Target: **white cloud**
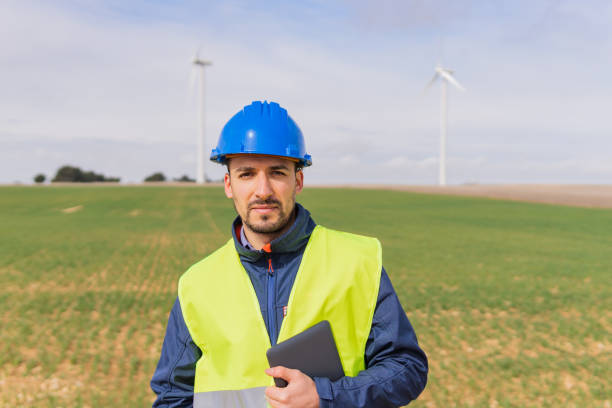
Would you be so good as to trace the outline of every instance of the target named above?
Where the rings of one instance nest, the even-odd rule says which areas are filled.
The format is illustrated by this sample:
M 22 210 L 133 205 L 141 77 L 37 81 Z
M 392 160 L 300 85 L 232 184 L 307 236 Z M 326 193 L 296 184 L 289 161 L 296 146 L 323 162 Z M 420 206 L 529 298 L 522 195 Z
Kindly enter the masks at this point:
M 395 168 L 400 168 L 406 166 L 406 165 L 409 161 L 406 157 L 400 156 L 396 156 L 387 161 L 383 164 L 384 167 Z
M 398 169 L 402 168 L 411 169 L 432 169 L 438 165 L 439 159 L 436 157 L 429 157 L 419 160 L 412 160 L 404 156 L 397 156 L 383 162 L 382 166 L 393 169 Z
M 418 97 L 439 55 L 438 34 L 430 28 L 444 20 L 453 22 L 446 34 L 445 59 L 469 91 L 465 93 L 449 92 L 448 177 L 453 183 L 475 178 L 519 181 L 539 177 L 552 181 L 610 179 L 610 169 L 604 160 L 592 160 L 594 153 L 612 151 L 606 117 L 612 82 L 605 80 L 612 65 L 609 40 L 596 40 L 612 33 L 589 4 L 582 7 L 561 5 L 542 29 L 528 33 L 533 38 L 507 35 L 529 25 L 520 18 L 545 11 L 542 7 L 524 2 L 515 7 L 516 18 L 495 16 L 496 6 L 450 8 L 440 15 L 437 3 L 385 1 L 382 14 L 370 17 L 367 29 L 361 24 L 372 10 L 367 3 L 288 3 L 279 11 L 235 1 L 187 6 L 88 2 L 57 4 L 12 1 L 6 4 L 0 17 L 0 65 L 4 68 L 0 80 L 0 181 L 27 180 L 39 170 L 33 156 L 46 159 L 49 166 L 79 156 L 101 166 L 110 162 L 91 151 L 88 141 L 104 142 L 130 156 L 129 163 L 113 162 L 114 173 L 138 180 L 151 165 L 150 157 L 167 161 L 168 171 L 193 173 L 192 149 L 196 136 L 195 94 L 189 89 L 190 58 L 199 44 L 202 56 L 214 60 L 207 72 L 207 148 L 211 149 L 224 122 L 243 105 L 260 98 L 279 101 L 302 127 L 315 164 L 308 174 L 320 182 L 339 181 L 435 183 L 438 150 L 439 92 L 436 87 L 423 97 Z M 597 38 L 571 24 L 562 25 L 555 19 L 575 16 L 580 22 L 595 21 Z M 558 167 L 558 162 L 572 156 L 574 164 Z M 211 164 L 210 174 L 223 173 Z M 165 160 L 169 145 L 177 146 Z M 125 9 L 136 16 L 124 17 Z M 534 164 L 525 169 L 525 159 Z M 307 23 L 297 17 L 307 15 Z M 610 6 L 601 12 L 610 14 Z
M 360 164 L 359 163 L 359 161 L 355 156 L 351 155 L 345 155 L 340 157 L 337 161 L 337 163 L 341 166 L 348 167 L 352 166 Z

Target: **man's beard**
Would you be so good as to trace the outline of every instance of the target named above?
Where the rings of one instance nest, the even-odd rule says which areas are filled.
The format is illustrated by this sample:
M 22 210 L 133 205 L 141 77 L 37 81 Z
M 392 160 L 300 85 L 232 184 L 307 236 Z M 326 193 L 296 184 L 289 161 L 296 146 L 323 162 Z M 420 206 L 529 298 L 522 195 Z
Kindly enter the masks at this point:
M 242 219 L 243 223 L 253 232 L 265 234 L 272 234 L 281 231 L 289 222 L 295 206 L 295 200 L 291 208 L 291 212 L 287 213 L 284 212 L 280 202 L 274 199 L 270 199 L 266 200 L 256 200 L 248 205 L 246 219 Z M 251 207 L 257 205 L 275 205 L 278 210 L 278 218 L 276 222 L 272 223 L 267 222 L 271 217 L 268 215 L 262 215 L 258 218 L 262 221 L 258 225 L 250 219 Z

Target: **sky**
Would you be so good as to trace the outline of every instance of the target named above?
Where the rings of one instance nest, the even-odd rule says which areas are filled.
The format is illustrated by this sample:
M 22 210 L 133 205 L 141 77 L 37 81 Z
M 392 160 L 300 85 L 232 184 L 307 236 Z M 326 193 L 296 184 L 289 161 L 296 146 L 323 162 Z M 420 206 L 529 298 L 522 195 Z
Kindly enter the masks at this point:
M 314 164 L 305 170 L 305 184 L 436 184 L 438 180 L 440 89 L 438 84 L 424 91 L 437 63 L 451 70 L 467 91 L 449 90 L 447 165 L 447 184 L 553 183 L 558 184 L 612 184 L 612 129 L 609 118 L 612 99 L 612 3 L 608 1 L 543 0 L 471 1 L 412 0 L 198 1 L 117 1 L 71 0 L 47 1 L 5 0 L 0 18 L 0 183 L 30 183 L 38 172 L 52 178 L 61 165 L 72 165 L 135 183 L 160 170 L 170 179 L 185 174 L 195 179 L 197 134 L 197 74 L 191 63 L 196 52 L 214 64 L 205 73 L 206 157 L 210 154 L 226 121 L 253 100 L 275 101 L 285 108 L 301 128 Z M 225 168 L 206 161 L 207 177 L 220 180 Z

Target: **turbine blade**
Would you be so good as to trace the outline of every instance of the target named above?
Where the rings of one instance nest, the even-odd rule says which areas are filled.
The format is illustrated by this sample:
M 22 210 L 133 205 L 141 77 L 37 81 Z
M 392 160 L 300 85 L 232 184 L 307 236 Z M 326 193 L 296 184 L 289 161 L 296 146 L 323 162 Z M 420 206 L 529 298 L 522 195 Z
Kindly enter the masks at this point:
M 201 47 L 198 46 L 196 49 L 191 61 L 190 66 L 188 78 L 188 97 L 191 104 L 195 99 L 197 94 L 197 90 L 199 82 L 199 68 L 193 63 L 199 59 L 199 56 Z
M 423 96 L 433 85 L 436 81 L 438 79 L 439 75 L 437 72 L 428 83 L 425 87 L 421 93 L 421 96 Z
M 450 83 L 460 90 L 464 91 L 466 90 L 449 72 L 445 70 L 441 70 L 440 69 L 439 74 Z
M 189 77 L 189 89 L 192 90 L 196 88 L 197 76 L 198 73 L 195 71 L 197 70 L 193 65 L 190 70 Z
M 199 46 L 198 46 L 193 56 L 192 61 L 193 62 L 199 59 L 199 57 L 201 49 L 201 45 Z

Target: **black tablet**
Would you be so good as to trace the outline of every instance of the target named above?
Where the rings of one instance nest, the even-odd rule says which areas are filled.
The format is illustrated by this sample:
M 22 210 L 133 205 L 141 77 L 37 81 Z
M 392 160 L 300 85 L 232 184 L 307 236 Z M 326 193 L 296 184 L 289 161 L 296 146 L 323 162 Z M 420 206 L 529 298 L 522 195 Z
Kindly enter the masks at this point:
M 333 381 L 343 377 L 344 373 L 342 365 L 329 322 L 324 320 L 296 335 L 271 347 L 266 353 L 270 367 L 279 366 L 300 370 L 311 377 L 326 377 Z M 277 387 L 285 387 L 288 383 L 280 378 L 274 378 Z

